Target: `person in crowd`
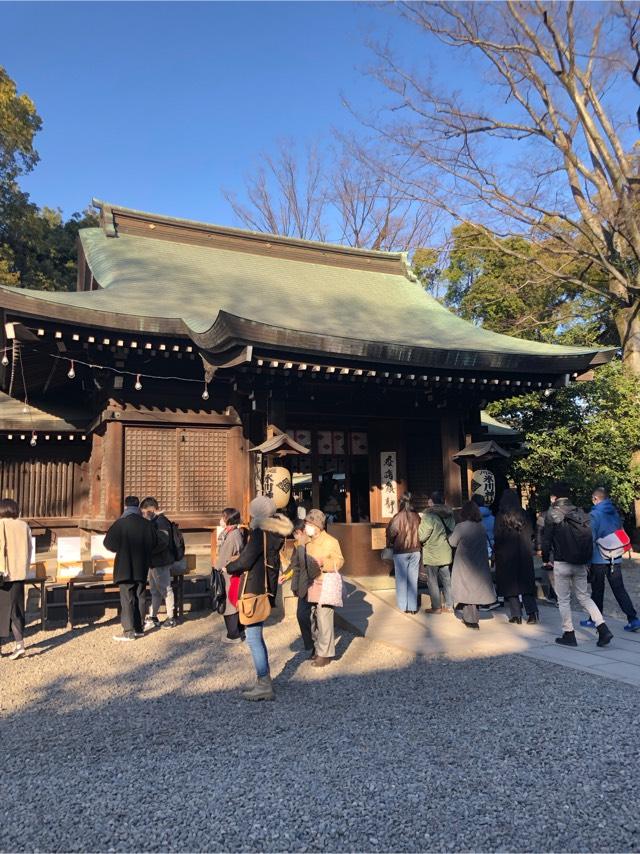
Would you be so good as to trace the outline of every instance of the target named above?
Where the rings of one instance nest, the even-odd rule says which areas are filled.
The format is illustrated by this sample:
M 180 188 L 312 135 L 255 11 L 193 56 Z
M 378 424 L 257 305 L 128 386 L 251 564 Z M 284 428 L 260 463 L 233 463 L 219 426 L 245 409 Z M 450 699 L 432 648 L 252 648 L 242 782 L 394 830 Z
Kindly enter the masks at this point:
M 387 547 L 392 549 L 395 573 L 396 599 L 398 609 L 406 613 L 414 614 L 418 611 L 417 596 L 418 577 L 422 550 L 418 532 L 421 522 L 420 517 L 413 509 L 411 501 L 411 494 L 407 493 L 401 499 L 399 503 L 400 510 L 393 516 L 386 529 L 386 541 Z
M 588 517 L 572 503 L 570 489 L 566 483 L 558 482 L 552 486 L 551 506 L 546 516 L 542 540 L 542 556 L 545 567 L 553 569 L 555 586 L 562 623 L 563 633 L 556 643 L 567 646 L 577 647 L 571 611 L 571 594 L 573 590 L 580 605 L 587 611 L 598 632 L 597 646 L 606 646 L 614 636 L 607 626 L 600 610 L 589 596 L 587 585 L 587 569 L 592 550 L 592 536 Z
M 294 526 L 284 514 L 276 513 L 276 505 L 272 498 L 265 496 L 258 496 L 250 503 L 250 531 L 246 544 L 237 558 L 227 564 L 227 573 L 232 576 L 246 574 L 240 582 L 240 597 L 244 592 L 257 595 L 268 593 L 273 603 L 277 592 L 277 583 L 280 570 L 280 553 L 285 537 L 290 536 Z M 274 694 L 270 672 L 267 648 L 264 639 L 264 623 L 260 622 L 243 627 L 256 672 L 257 680 L 255 685 L 241 694 L 244 698 L 251 701 L 274 700 Z
M 445 499 L 442 493 L 438 491 L 433 491 L 430 496 L 427 503 L 428 511 L 440 517 L 444 525 L 448 535 L 453 532 L 456 524 L 454 512 L 452 508 L 446 504 Z
M 536 516 L 535 539 L 535 550 L 537 555 L 542 556 L 542 541 L 547 511 L 540 511 Z M 553 569 L 552 564 L 545 566 L 543 564 L 543 571 L 546 577 L 546 590 L 545 594 L 548 601 L 557 605 L 557 596 L 553 584 Z
M 247 536 L 246 528 L 241 527 L 241 514 L 236 508 L 227 508 L 222 511 L 221 520 L 221 531 L 218 538 L 217 551 L 214 567 L 222 572 L 225 583 L 226 597 L 226 604 L 224 614 L 224 620 L 227 632 L 223 641 L 234 644 L 241 643 L 245 638 L 244 628 L 240 625 L 237 606 L 240 583 L 240 575 L 230 576 L 225 567 L 240 555 L 246 544 Z
M 495 518 L 489 507 L 487 507 L 484 496 L 479 494 L 473 494 L 472 499 L 478 506 L 480 513 L 482 522 L 485 528 L 488 554 L 490 561 L 493 559 L 495 525 Z
M 452 587 L 453 599 L 462 609 L 462 618 L 465 626 L 471 629 L 479 629 L 479 619 L 478 606 L 493 603 L 496 599 L 495 591 L 491 579 L 486 541 L 486 533 L 477 504 L 471 500 L 463 504 L 460 515 L 460 521 L 455 527 L 449 539 L 450 544 L 455 550 L 452 569 Z
M 25 621 L 24 582 L 27 578 L 32 556 L 32 542 L 30 529 L 26 522 L 19 518 L 19 507 L 13 499 L 5 498 L 0 501 L 0 643 L 12 632 L 16 647 L 9 658 L 14 661 L 26 655 L 24 640 Z
M 502 493 L 498 512 L 495 523 L 494 549 L 495 555 L 497 593 L 504 597 L 510 623 L 521 624 L 523 603 L 530 624 L 539 623 L 533 557 L 533 532 L 527 515 L 521 506 L 517 493 L 510 489 Z
M 175 617 L 175 597 L 172 585 L 172 570 L 176 562 L 173 544 L 173 534 L 171 524 L 164 512 L 160 510 L 157 500 L 153 497 L 147 497 L 140 503 L 140 510 L 143 516 L 155 526 L 157 535 L 157 545 L 152 555 L 148 578 L 151 595 L 151 613 L 147 616 L 144 627 L 145 632 L 158 627 L 166 628 L 174 628 L 177 624 Z M 166 609 L 166 619 L 160 624 L 158 613 L 164 600 Z
M 452 549 L 449 543 L 448 536 L 455 526 L 453 522 L 453 514 L 445 513 L 445 518 L 450 519 L 451 528 L 447 528 L 441 514 L 434 511 L 434 507 L 444 508 L 443 502 L 435 504 L 433 500 L 433 496 L 440 498 L 439 494 L 434 493 L 421 517 L 418 533 L 418 537 L 422 545 L 422 562 L 426 569 L 428 590 L 431 602 L 430 608 L 425 609 L 427 613 L 440 614 L 444 611 L 452 610 L 453 605 L 451 595 L 451 573 Z M 444 599 L 444 606 L 442 605 L 441 588 Z
M 143 636 L 143 628 L 146 609 L 146 586 L 149 569 L 154 551 L 159 543 L 155 526 L 141 515 L 139 498 L 129 495 L 125 500 L 124 513 L 108 530 L 104 540 L 105 548 L 115 553 L 114 566 L 114 582 L 119 585 L 121 608 L 121 619 L 122 633 L 114 636 L 114 641 L 132 641 Z
M 316 577 L 307 594 L 307 598 L 311 605 L 311 628 L 315 657 L 312 662 L 312 666 L 321 667 L 328 665 L 335 656 L 334 606 L 320 603 L 324 575 L 328 573 L 339 572 L 345 563 L 338 540 L 326 532 L 326 515 L 318 509 L 312 509 L 307 515 L 305 521 L 305 531 L 308 541 L 304 547 L 306 564 L 310 575 L 315 572 L 314 563 L 320 570 L 320 575 Z
M 305 650 L 310 652 L 310 659 L 314 661 L 317 657 L 314 644 L 311 618 L 314 606 L 308 601 L 308 593 L 315 579 L 321 576 L 320 565 L 313 560 L 309 560 L 305 548 L 310 539 L 306 533 L 306 520 L 299 520 L 294 526 L 293 534 L 294 542 L 294 547 L 289 568 L 292 574 L 291 579 L 291 592 L 297 599 L 297 610 L 296 614 Z
M 623 630 L 634 632 L 640 630 L 640 621 L 632 601 L 625 587 L 622 575 L 622 557 L 615 559 L 612 565 L 604 559 L 596 542 L 622 528 L 623 522 L 605 487 L 598 487 L 593 491 L 592 498 L 593 508 L 590 513 L 593 544 L 590 575 L 591 587 L 591 597 L 598 609 L 602 612 L 604 599 L 605 582 L 606 578 L 619 606 L 626 616 L 627 623 Z M 579 623 L 585 627 L 596 627 L 591 617 Z

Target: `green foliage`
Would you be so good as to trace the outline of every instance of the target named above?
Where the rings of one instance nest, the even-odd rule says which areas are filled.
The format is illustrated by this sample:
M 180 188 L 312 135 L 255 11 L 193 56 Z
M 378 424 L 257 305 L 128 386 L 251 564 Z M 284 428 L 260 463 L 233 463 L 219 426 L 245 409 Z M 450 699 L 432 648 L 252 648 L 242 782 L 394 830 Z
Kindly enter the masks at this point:
M 441 275 L 446 287 L 444 303 L 470 321 L 481 324 L 495 331 L 535 340 L 589 343 L 615 341 L 610 307 L 606 297 L 553 277 L 543 275 L 535 261 L 543 261 L 551 270 L 578 264 L 574 259 L 566 260 L 550 242 L 535 243 L 522 237 L 512 237 L 496 240 L 480 227 L 469 224 L 462 224 L 453 229 L 448 265 Z M 604 287 L 592 271 L 571 270 L 594 288 Z
M 624 368 L 618 360 L 597 370 L 594 381 L 572 384 L 569 388 L 554 390 L 550 396 L 534 394 L 493 404 L 489 408 L 490 414 L 524 431 L 531 452 L 528 456 L 512 460 L 510 472 L 516 482 L 535 485 L 539 494 L 548 496 L 551 483 L 559 479 L 569 481 L 580 504 L 588 507 L 592 488 L 597 485 L 608 486 L 614 500 L 623 511 L 628 512 L 640 490 L 640 465 L 633 464 L 632 455 L 640 446 L 640 379 Z
M 39 159 L 33 144 L 35 134 L 40 130 L 42 123 L 30 98 L 26 94 L 18 95 L 15 83 L 8 75 L 4 68 L 0 67 L 0 192 L 12 186 L 19 175 L 31 171 Z
M 0 247 L 0 257 L 10 258 L 10 267 L 18 277 L 18 283 L 21 287 L 45 290 L 74 290 L 76 285 L 77 257 L 77 239 L 79 229 L 98 225 L 97 215 L 87 210 L 83 214 L 75 213 L 65 223 L 60 212 L 45 207 L 40 209 L 23 198 L 11 207 L 11 214 L 0 229 L 7 256 Z
M 0 66 L 0 285 L 17 285 L 21 287 L 48 290 L 74 290 L 76 281 L 77 251 L 76 245 L 79 228 L 97 225 L 97 218 L 92 212 L 76 213 L 65 223 L 59 211 L 38 207 L 30 202 L 28 195 L 19 189 L 17 178 L 33 169 L 39 158 L 34 146 L 34 138 L 42 123 L 28 95 L 18 95 L 15 84 Z

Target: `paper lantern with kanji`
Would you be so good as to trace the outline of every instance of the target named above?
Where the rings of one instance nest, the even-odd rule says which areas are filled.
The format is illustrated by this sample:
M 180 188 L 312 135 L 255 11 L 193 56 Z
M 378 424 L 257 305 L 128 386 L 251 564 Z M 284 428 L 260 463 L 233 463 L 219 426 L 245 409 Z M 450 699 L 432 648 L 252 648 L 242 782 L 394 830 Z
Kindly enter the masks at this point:
M 292 485 L 290 472 L 286 468 L 279 466 L 267 467 L 264 474 L 263 490 L 263 494 L 274 499 L 277 509 L 282 509 L 286 507 L 290 500 Z
M 496 484 L 495 475 L 490 470 L 484 469 L 473 471 L 472 480 L 472 495 L 481 495 L 484 499 L 487 506 L 492 504 L 495 500 L 496 496 Z

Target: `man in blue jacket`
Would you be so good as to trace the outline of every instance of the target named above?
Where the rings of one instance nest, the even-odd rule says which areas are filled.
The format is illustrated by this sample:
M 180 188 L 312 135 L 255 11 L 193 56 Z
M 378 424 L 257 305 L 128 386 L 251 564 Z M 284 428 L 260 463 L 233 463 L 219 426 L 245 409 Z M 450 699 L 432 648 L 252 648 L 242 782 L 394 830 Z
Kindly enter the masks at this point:
M 593 491 L 592 500 L 594 506 L 590 514 L 592 533 L 594 545 L 591 568 L 591 577 L 592 599 L 602 612 L 606 577 L 618 604 L 627 617 L 628 623 L 623 629 L 634 632 L 640 630 L 640 620 L 623 582 L 621 567 L 622 558 L 617 558 L 612 565 L 604 559 L 597 544 L 597 540 L 607 536 L 622 528 L 623 523 L 605 488 L 600 486 Z M 594 627 L 594 623 L 589 618 L 580 622 L 583 627 Z

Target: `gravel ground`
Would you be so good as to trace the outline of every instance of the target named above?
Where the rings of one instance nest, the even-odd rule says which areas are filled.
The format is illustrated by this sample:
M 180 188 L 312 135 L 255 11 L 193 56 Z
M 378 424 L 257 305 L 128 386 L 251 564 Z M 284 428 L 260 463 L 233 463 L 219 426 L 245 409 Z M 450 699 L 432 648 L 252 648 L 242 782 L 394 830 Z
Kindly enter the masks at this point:
M 322 671 L 311 668 L 300 649 L 295 621 L 290 618 L 266 629 L 278 694 L 276 703 L 249 704 L 238 698 L 238 688 L 253 681 L 248 649 L 221 645 L 222 619 L 209 615 L 188 620 L 174 631 L 159 631 L 133 644 L 112 643 L 113 625 L 33 636 L 25 661 L 0 660 L 0 734 L 2 749 L 0 848 L 4 851 L 388 851 L 637 851 L 639 796 L 629 771 L 638 747 L 639 692 L 614 681 L 515 656 L 466 661 L 418 660 L 403 652 L 343 633 L 339 645 L 340 660 Z

